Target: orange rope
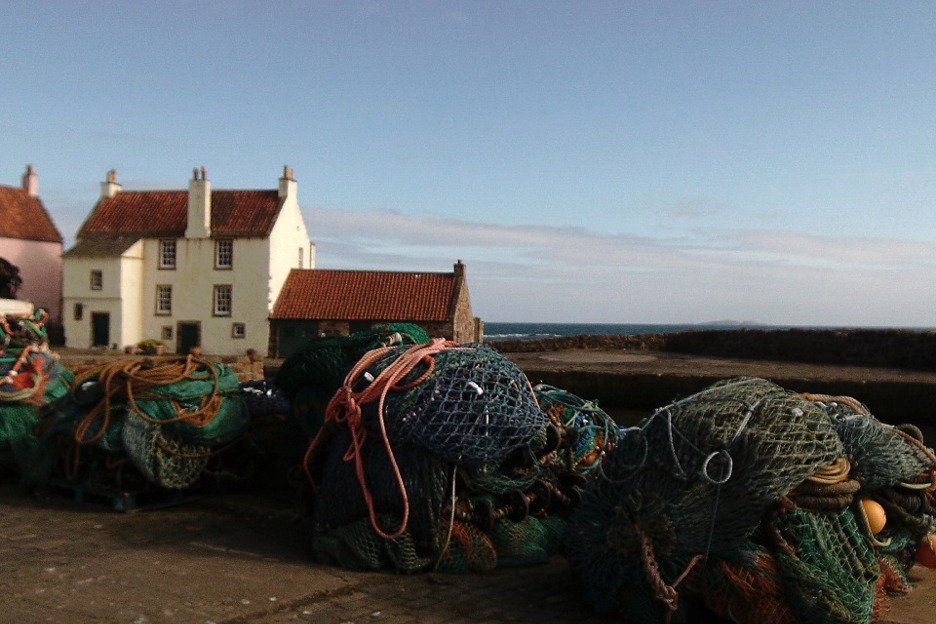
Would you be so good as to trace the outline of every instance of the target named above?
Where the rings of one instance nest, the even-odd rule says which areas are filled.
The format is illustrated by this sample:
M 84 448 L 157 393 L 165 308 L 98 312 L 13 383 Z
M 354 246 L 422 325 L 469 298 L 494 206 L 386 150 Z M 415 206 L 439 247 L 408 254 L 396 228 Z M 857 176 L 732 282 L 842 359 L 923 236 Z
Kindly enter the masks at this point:
M 88 379 L 96 375 L 105 392 L 103 398 L 89 410 L 75 428 L 75 439 L 78 444 L 93 444 L 100 440 L 108 428 L 111 416 L 111 400 L 122 394 L 135 413 L 148 422 L 163 425 L 185 421 L 197 426 L 202 426 L 210 422 L 217 414 L 220 405 L 218 372 L 211 362 L 189 355 L 183 360 L 171 360 L 152 366 L 139 359 L 124 359 L 87 371 L 74 379 L 71 386 L 72 392 Z M 145 398 L 147 391 L 153 388 L 180 382 L 188 378 L 201 368 L 207 368 L 213 379 L 212 393 L 202 398 L 199 409 L 192 412 L 180 412 L 176 418 L 162 420 L 149 417 L 137 405 L 137 397 Z M 88 432 L 99 417 L 102 422 L 98 431 L 89 437 Z
M 700 554 L 695 555 L 672 585 L 666 583 L 662 577 L 654 552 L 652 540 L 639 526 L 635 525 L 634 528 L 640 543 L 641 562 L 647 579 L 653 588 L 655 598 L 664 604 L 667 610 L 664 616 L 664 621 L 668 623 L 678 608 L 678 593 L 676 588 L 686 577 L 699 561 L 704 560 L 704 556 Z
M 387 433 L 384 417 L 385 398 L 390 391 L 403 391 L 422 383 L 433 371 L 436 354 L 447 349 L 456 348 L 458 343 L 439 338 L 427 344 L 411 346 L 362 390 L 358 392 L 352 390 L 364 373 L 394 347 L 382 347 L 370 351 L 363 356 L 347 375 L 342 386 L 334 395 L 326 408 L 324 424 L 307 449 L 304 460 L 304 468 L 309 481 L 315 483 L 309 469 L 309 461 L 315 451 L 332 432 L 330 425 L 342 425 L 347 427 L 351 434 L 351 443 L 343 457 L 343 461 L 354 461 L 356 474 L 368 511 L 372 526 L 377 534 L 385 539 L 395 539 L 401 536 L 407 528 L 409 517 L 409 501 L 408 494 Z M 391 464 L 403 502 L 403 517 L 400 528 L 392 533 L 385 532 L 379 525 L 371 493 L 367 485 L 362 455 L 362 449 L 367 437 L 367 431 L 362 421 L 361 405 L 378 399 L 378 419 L 383 443 Z M 403 385 L 399 383 L 418 366 L 423 363 L 428 364 L 428 369 L 415 380 Z
M 846 406 L 856 413 L 865 416 L 870 415 L 868 408 L 855 398 L 848 396 L 837 396 L 825 394 L 803 393 L 799 395 L 804 399 L 811 402 L 835 402 Z

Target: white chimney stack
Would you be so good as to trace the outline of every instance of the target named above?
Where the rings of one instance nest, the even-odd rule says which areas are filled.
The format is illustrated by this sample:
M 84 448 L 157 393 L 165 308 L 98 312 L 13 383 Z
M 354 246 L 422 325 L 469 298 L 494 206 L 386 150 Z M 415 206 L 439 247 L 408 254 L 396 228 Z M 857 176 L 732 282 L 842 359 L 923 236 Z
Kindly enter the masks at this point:
M 106 181 L 101 183 L 101 200 L 112 198 L 121 190 L 121 186 L 117 181 L 117 174 L 115 169 L 111 169 L 107 172 Z
M 188 199 L 187 228 L 185 234 L 185 238 L 209 238 L 211 234 L 211 185 L 207 177 L 205 167 L 193 169 L 193 179 L 189 182 Z
M 285 165 L 283 175 L 279 181 L 278 196 L 281 200 L 291 196 L 295 198 L 297 184 L 294 177 L 294 173 L 292 167 Z
M 38 197 L 38 177 L 32 164 L 28 164 L 22 179 L 22 188 L 30 197 Z

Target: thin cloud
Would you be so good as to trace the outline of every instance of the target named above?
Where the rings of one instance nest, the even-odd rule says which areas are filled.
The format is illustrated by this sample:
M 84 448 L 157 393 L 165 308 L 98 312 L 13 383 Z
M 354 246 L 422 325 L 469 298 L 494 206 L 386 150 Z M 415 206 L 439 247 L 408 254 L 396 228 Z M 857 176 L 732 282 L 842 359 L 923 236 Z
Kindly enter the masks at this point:
M 318 247 L 317 265 L 323 268 L 391 268 L 396 270 L 447 271 L 457 258 L 466 262 L 475 312 L 488 320 L 566 320 L 574 317 L 599 322 L 699 322 L 725 319 L 748 320 L 777 324 L 812 324 L 810 319 L 823 318 L 831 325 L 929 325 L 936 298 L 926 293 L 924 285 L 936 282 L 936 250 L 923 241 L 825 236 L 788 231 L 697 229 L 675 236 L 654 238 L 539 225 L 513 226 L 407 215 L 390 211 L 343 211 L 319 208 L 309 211 L 312 236 Z M 907 304 L 897 311 L 889 302 L 899 298 Z

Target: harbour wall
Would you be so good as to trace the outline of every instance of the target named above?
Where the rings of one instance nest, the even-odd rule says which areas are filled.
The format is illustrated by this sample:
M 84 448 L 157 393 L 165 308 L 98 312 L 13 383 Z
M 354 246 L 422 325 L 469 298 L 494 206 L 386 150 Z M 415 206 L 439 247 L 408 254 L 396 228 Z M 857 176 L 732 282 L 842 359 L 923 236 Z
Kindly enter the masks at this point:
M 579 336 L 529 340 L 497 341 L 490 344 L 503 353 L 525 353 L 585 349 L 637 352 L 660 352 L 741 360 L 820 364 L 829 366 L 828 373 L 821 376 L 799 374 L 795 366 L 778 367 L 779 373 L 768 375 L 772 381 L 793 391 L 853 397 L 865 403 L 878 418 L 889 423 L 912 423 L 925 428 L 936 427 L 936 382 L 901 378 L 900 372 L 936 372 L 936 333 L 907 330 L 778 330 L 735 329 L 731 330 L 697 330 L 666 334 Z M 524 371 L 534 383 L 543 382 L 564 389 L 586 399 L 597 399 L 600 405 L 609 408 L 648 412 L 699 391 L 725 377 L 705 370 L 704 366 L 690 372 L 644 372 L 639 370 L 624 372 L 581 370 L 533 364 L 524 367 Z M 898 374 L 877 376 L 871 369 L 896 369 Z M 854 367 L 868 367 L 859 375 Z

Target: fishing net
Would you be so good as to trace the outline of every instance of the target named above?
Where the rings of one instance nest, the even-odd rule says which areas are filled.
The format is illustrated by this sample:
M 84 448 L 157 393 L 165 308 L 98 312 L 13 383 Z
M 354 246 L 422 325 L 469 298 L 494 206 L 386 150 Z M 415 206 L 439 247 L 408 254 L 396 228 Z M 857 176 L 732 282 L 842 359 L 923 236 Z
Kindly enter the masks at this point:
M 625 613 L 635 621 L 656 621 L 680 608 L 675 587 L 703 556 L 734 551 L 755 532 L 768 508 L 820 468 L 842 456 L 842 444 L 823 410 L 795 394 L 763 379 L 739 378 L 721 382 L 660 409 L 636 428 L 628 429 L 602 465 L 600 477 L 589 481 L 569 524 L 565 544 L 572 570 L 584 581 L 587 596 L 600 611 Z
M 806 394 L 802 395 L 825 410 L 843 441 L 844 450 L 853 465 L 852 476 L 860 485 L 859 497 L 879 503 L 886 512 L 886 523 L 884 529 L 869 539 L 877 550 L 881 572 L 881 587 L 889 594 L 907 593 L 911 586 L 907 573 L 914 564 L 917 543 L 936 530 L 936 510 L 933 497 L 936 456 L 931 448 L 925 445 L 921 431 L 913 425 L 888 425 L 876 419 L 865 405 L 851 397 Z M 870 526 L 862 506 L 856 506 L 855 515 L 861 525 L 870 532 Z
M 400 572 L 409 573 L 421 571 L 432 565 L 434 561 L 433 557 L 420 556 L 410 533 L 406 530 L 393 540 L 384 539 L 371 529 L 371 521 L 367 518 L 362 518 L 353 522 L 313 533 L 310 542 L 311 549 L 318 561 L 356 570 L 375 570 L 391 567 Z M 389 514 L 377 515 L 377 522 L 384 526 L 389 526 L 400 522 L 400 518 Z
M 46 313 L 41 308 L 32 315 L 0 315 L 0 470 L 22 473 L 27 467 L 37 443 L 34 428 L 42 417 L 56 406 L 67 394 L 72 375 L 58 361 L 57 356 L 48 349 L 45 327 Z
M 317 435 L 325 420 L 325 409 L 330 399 L 341 385 L 347 373 L 367 351 L 381 347 L 400 344 L 421 344 L 429 341 L 429 337 L 420 326 L 408 323 L 394 323 L 381 325 L 345 336 L 329 336 L 312 339 L 285 360 L 270 383 L 278 395 L 288 401 L 290 408 L 282 424 L 274 452 L 276 466 L 272 467 L 274 483 L 285 484 L 284 496 L 299 498 L 303 496 L 304 479 L 301 474 L 302 459 L 311 440 Z
M 109 480 L 115 485 L 133 484 L 178 490 L 192 487 L 205 476 L 208 466 L 242 438 L 249 425 L 249 415 L 240 394 L 236 374 L 226 366 L 191 356 L 184 358 L 155 361 L 135 358 L 117 361 L 83 371 L 73 382 L 68 402 L 61 412 L 42 424 L 44 445 L 33 472 L 33 481 L 46 481 L 58 476 L 71 483 L 105 483 Z
M 383 347 L 367 352 L 350 371 L 328 405 L 325 423 L 309 446 L 304 465 L 315 492 L 311 502 L 313 546 L 320 558 L 348 567 L 374 569 L 389 566 L 408 573 L 424 569 L 463 573 L 542 562 L 561 548 L 563 528 L 584 476 L 577 471 L 584 463 L 567 461 L 570 446 L 580 439 L 571 422 L 568 432 L 561 421 L 555 425 L 539 407 L 532 388 L 522 371 L 497 352 L 482 345 L 436 341 L 404 347 Z
M 450 345 L 425 359 L 420 352 L 403 347 L 388 349 L 362 375 L 365 384 L 407 357 L 419 357 L 408 371 L 394 380 L 395 387 L 387 395 L 382 407 L 396 416 L 382 421 L 379 409 L 364 410 L 361 420 L 371 433 L 379 434 L 385 431 L 390 438 L 418 445 L 455 464 L 470 467 L 482 466 L 497 461 L 529 442 L 547 423 L 526 378 L 517 366 L 494 349 L 482 344 Z M 380 408 L 379 403 L 370 402 L 372 408 Z
M 422 344 L 429 341 L 429 337 L 423 329 L 417 325 L 406 323 L 393 323 L 379 326 L 345 336 L 329 336 L 312 339 L 286 359 L 278 370 L 273 382 L 278 391 L 292 403 L 294 417 L 310 438 L 316 434 L 324 419 L 324 409 L 334 392 L 341 386 L 345 376 L 354 364 L 367 352 L 380 347 L 401 344 Z
M 848 509 L 818 513 L 794 507 L 777 515 L 768 522 L 765 531 L 781 575 L 785 598 L 795 616 L 802 622 L 870 622 L 873 615 L 877 582 L 880 572 L 875 554 L 864 533 L 860 531 L 853 513 Z
M 842 441 L 845 453 L 852 463 L 854 476 L 862 485 L 863 489 L 872 491 L 892 487 L 900 483 L 912 483 L 933 470 L 934 458 L 932 451 L 922 444 L 922 434 L 913 430 L 883 423 L 872 415 L 865 405 L 849 397 L 833 397 L 825 395 L 806 394 L 802 395 L 826 411 Z
M 548 384 L 537 384 L 533 389 L 541 408 L 555 425 L 559 426 L 570 435 L 574 435 L 574 439 L 567 442 L 565 450 L 558 459 L 566 469 L 586 475 L 600 468 L 605 451 L 618 443 L 619 429 L 610 416 L 598 406 L 597 402 L 586 400 L 567 391 Z
M 388 534 L 399 530 L 402 518 L 407 515 L 407 526 L 417 551 L 422 556 L 429 557 L 438 556 L 442 508 L 447 500 L 451 470 L 445 462 L 436 456 L 410 444 L 400 443 L 394 447 L 395 467 L 380 440 L 370 435 L 358 451 L 362 454 L 360 465 L 364 473 L 359 481 L 355 462 L 343 460 L 353 443 L 351 431 L 346 429 L 338 433 L 329 448 L 317 480 L 320 485 L 313 503 L 313 519 L 320 531 L 349 524 L 360 518 L 388 514 L 395 518 L 394 523 L 381 529 Z M 397 482 L 396 474 L 397 469 L 402 478 L 402 484 Z
M 48 336 L 46 326 L 48 314 L 43 308 L 38 308 L 31 314 L 8 314 L 0 315 L 0 352 L 7 351 L 17 352 L 25 347 L 48 344 Z

